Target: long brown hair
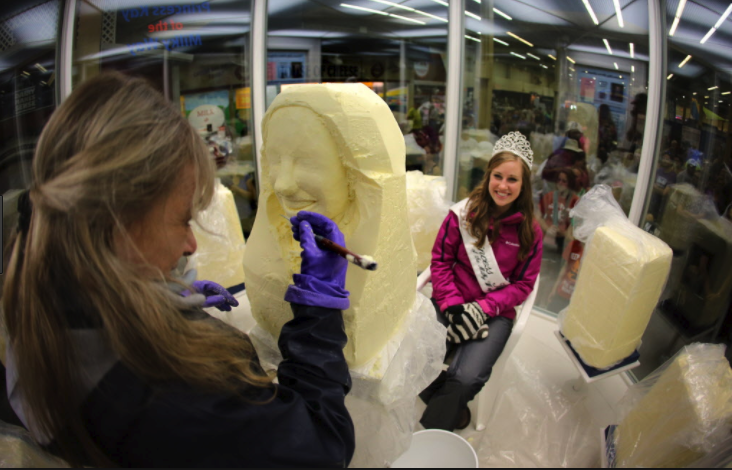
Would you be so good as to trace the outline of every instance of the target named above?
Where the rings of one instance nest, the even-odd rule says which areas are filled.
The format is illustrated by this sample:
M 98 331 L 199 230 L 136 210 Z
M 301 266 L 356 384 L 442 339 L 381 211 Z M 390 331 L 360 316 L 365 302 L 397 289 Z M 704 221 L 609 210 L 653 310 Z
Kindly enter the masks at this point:
M 18 371 L 25 412 L 39 432 L 56 440 L 62 456 L 73 464 L 111 464 L 93 442 L 82 421 L 80 408 L 84 395 L 67 313 L 70 299 L 82 307 L 84 319 L 101 326 L 102 334 L 121 362 L 150 383 L 185 382 L 201 390 L 241 393 L 244 386 L 266 387 L 272 382 L 258 371 L 252 346 L 245 336 L 214 321 L 189 322 L 181 313 L 183 306 L 164 284 L 168 274 L 156 271 L 158 277 L 140 276 L 140 269 L 116 256 L 114 237 L 129 237 L 127 228 L 142 218 L 154 202 L 169 196 L 184 166 L 195 167 L 196 187 L 192 195 L 195 212 L 208 205 L 213 195 L 213 163 L 203 142 L 181 114 L 146 82 L 116 73 L 103 74 L 80 85 L 56 111 L 42 133 L 35 153 L 30 193 L 33 209 L 27 234 L 19 235 L 14 244 L 4 283 L 3 305 L 8 336 Z
M 476 246 L 481 249 L 487 237 L 491 246 L 497 238 L 501 227 L 501 220 L 508 216 L 519 212 L 523 214 L 524 218 L 519 227 L 519 238 L 520 244 L 519 261 L 525 260 L 535 241 L 533 198 L 530 169 L 522 159 L 510 152 L 502 152 L 491 159 L 486 169 L 485 175 L 481 182 L 470 194 L 467 209 L 469 216 L 469 232 L 477 239 Z M 513 203 L 511 208 L 502 216 L 496 219 L 493 215 L 497 207 L 489 191 L 490 178 L 494 170 L 502 164 L 510 161 L 517 161 L 521 163 L 522 171 L 522 186 L 520 195 Z M 492 222 L 494 230 L 489 230 Z

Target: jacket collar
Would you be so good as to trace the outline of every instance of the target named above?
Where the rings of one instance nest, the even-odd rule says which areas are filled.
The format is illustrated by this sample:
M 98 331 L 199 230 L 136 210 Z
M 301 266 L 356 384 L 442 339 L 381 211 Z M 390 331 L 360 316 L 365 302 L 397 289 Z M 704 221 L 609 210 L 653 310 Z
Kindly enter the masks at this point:
M 525 217 L 524 216 L 521 212 L 517 212 L 517 213 L 511 215 L 503 219 L 501 219 L 501 224 L 505 226 L 506 225 L 518 225 L 523 221 Z

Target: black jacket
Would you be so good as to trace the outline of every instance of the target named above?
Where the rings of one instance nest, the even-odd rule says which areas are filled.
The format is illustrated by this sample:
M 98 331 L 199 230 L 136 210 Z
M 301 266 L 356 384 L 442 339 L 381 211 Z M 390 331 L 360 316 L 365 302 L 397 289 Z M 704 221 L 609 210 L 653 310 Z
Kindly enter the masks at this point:
M 112 363 L 84 401 L 81 411 L 90 434 L 107 456 L 121 466 L 170 467 L 222 466 L 233 467 L 307 466 L 327 467 L 346 467 L 353 456 L 355 441 L 353 424 L 343 401 L 352 384 L 342 349 L 347 342 L 341 311 L 293 304 L 294 318 L 283 327 L 278 343 L 284 359 L 279 367 L 275 398 L 267 404 L 253 404 L 227 394 L 202 393 L 185 384 L 155 387 L 137 376 L 119 361 Z M 244 391 L 248 398 L 257 401 L 266 401 L 274 394 L 271 388 Z M 218 321 L 200 311 L 198 321 Z M 104 353 L 94 353 L 94 357 L 103 357 Z

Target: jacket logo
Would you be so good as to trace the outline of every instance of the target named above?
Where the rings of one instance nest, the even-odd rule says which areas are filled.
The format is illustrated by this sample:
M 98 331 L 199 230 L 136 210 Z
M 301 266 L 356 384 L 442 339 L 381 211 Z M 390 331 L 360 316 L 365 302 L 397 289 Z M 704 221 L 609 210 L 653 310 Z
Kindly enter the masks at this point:
M 509 246 L 518 247 L 520 248 L 520 244 L 513 243 L 508 241 L 504 242 Z

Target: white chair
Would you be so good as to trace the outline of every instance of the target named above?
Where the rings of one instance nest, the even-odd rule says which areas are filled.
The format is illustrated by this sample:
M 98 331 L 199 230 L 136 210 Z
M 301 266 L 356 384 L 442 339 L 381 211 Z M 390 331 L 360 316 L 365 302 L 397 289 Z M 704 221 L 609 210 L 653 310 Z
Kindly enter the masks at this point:
M 537 277 L 536 283 L 527 300 L 517 308 L 517 314 L 511 334 L 503 351 L 493 368 L 490 379 L 481 391 L 477 397 L 477 410 L 473 419 L 476 431 L 481 431 L 485 429 L 487 423 L 493 415 L 496 400 L 500 386 L 501 379 L 508 359 L 518 343 L 531 315 L 539 286 L 539 277 Z M 431 277 L 430 269 L 428 268 L 417 277 L 417 290 L 420 291 L 425 288 L 430 281 Z

